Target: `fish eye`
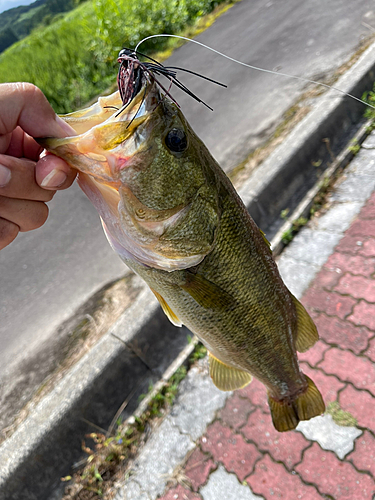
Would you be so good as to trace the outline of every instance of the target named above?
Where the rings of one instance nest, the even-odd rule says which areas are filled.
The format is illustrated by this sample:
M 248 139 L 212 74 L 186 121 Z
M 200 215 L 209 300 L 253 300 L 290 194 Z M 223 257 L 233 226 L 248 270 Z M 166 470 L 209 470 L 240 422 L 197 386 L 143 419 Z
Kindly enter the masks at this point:
M 170 151 L 178 153 L 185 151 L 187 147 L 187 138 L 185 133 L 182 129 L 172 128 L 166 136 L 165 141 L 166 145 Z

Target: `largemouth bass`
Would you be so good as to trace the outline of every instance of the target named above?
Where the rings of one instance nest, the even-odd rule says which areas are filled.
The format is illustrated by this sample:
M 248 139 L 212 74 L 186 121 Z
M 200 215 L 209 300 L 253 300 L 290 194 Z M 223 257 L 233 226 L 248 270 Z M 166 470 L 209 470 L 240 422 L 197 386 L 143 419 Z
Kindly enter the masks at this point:
M 210 374 L 215 386 L 224 391 L 239 389 L 247 385 L 254 376 L 266 386 L 273 423 L 277 431 L 287 431 L 295 428 L 300 420 L 307 420 L 324 412 L 324 402 L 313 381 L 300 371 L 296 351 L 305 352 L 319 339 L 316 327 L 304 308 L 285 286 L 279 274 L 266 238 L 250 216 L 231 183 L 204 145 L 195 134 L 167 90 L 162 91 L 155 75 L 165 73 L 161 66 L 141 63 L 130 51 L 123 51 L 120 55 L 119 92 L 99 99 L 93 106 L 62 117 L 75 129 L 77 136 L 62 139 L 48 138 L 39 141 L 47 150 L 64 159 L 79 172 L 78 183 L 99 212 L 109 242 L 125 263 L 149 285 L 169 319 L 177 326 L 185 325 L 199 337 L 208 350 Z

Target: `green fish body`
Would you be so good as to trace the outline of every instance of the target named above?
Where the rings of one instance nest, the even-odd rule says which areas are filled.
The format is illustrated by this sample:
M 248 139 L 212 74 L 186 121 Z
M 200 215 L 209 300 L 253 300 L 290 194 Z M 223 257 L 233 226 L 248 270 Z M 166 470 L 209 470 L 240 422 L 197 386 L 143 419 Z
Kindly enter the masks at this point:
M 151 75 L 143 75 L 142 88 L 130 101 L 122 112 L 108 115 L 107 102 L 122 107 L 118 93 L 103 99 L 93 107 L 64 117 L 80 135 L 64 139 L 45 139 L 40 141 L 49 151 L 63 158 L 79 171 L 79 184 L 98 210 L 111 245 L 129 267 L 149 285 L 170 320 L 177 326 L 185 325 L 198 336 L 209 351 L 210 374 L 215 385 L 223 390 L 232 390 L 244 387 L 255 377 L 266 386 L 274 427 L 281 432 L 294 429 L 300 420 L 307 420 L 324 412 L 324 402 L 314 383 L 300 371 L 296 351 L 304 352 L 318 340 L 317 330 L 305 309 L 284 285 L 272 256 L 269 244 L 249 214 L 228 178 L 193 131 L 176 105 L 160 93 Z

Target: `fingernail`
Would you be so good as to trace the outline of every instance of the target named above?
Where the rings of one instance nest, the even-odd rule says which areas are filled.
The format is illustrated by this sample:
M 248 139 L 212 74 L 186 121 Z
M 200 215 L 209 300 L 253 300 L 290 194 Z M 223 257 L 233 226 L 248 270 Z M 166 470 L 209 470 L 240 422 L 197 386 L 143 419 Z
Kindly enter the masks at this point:
M 2 187 L 6 186 L 9 182 L 11 178 L 11 171 L 6 167 L 0 164 L 0 187 Z
M 57 115 L 56 116 L 56 122 L 64 133 L 65 136 L 72 136 L 76 135 L 76 133 L 73 128 L 69 125 L 61 118 Z
M 55 188 L 60 186 L 66 181 L 67 177 L 66 173 L 61 170 L 55 169 L 54 169 L 45 177 L 41 183 L 41 187 L 47 187 L 51 188 L 53 187 Z

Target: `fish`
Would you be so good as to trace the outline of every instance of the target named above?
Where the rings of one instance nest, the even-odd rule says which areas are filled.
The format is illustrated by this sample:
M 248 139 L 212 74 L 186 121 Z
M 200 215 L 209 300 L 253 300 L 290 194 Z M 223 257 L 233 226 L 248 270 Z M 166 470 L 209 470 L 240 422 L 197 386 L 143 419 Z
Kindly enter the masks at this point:
M 177 326 L 185 325 L 207 346 L 210 375 L 213 382 L 220 390 L 229 391 L 244 388 L 255 376 L 266 388 L 273 425 L 280 432 L 292 430 L 301 422 L 322 414 L 326 410 L 323 399 L 314 382 L 299 368 L 297 352 L 306 352 L 319 339 L 316 327 L 303 305 L 297 300 L 282 281 L 268 241 L 251 217 L 229 179 L 188 123 L 177 103 L 160 81 L 160 75 L 166 76 L 172 83 L 181 84 L 172 70 L 155 61 L 149 63 L 141 62 L 135 52 L 125 48 L 119 56 L 118 90 L 85 109 L 62 116 L 78 135 L 64 138 L 43 138 L 37 140 L 46 150 L 62 158 L 78 172 L 78 183 L 98 211 L 109 243 L 129 268 L 142 278 L 151 289 L 170 321 Z

